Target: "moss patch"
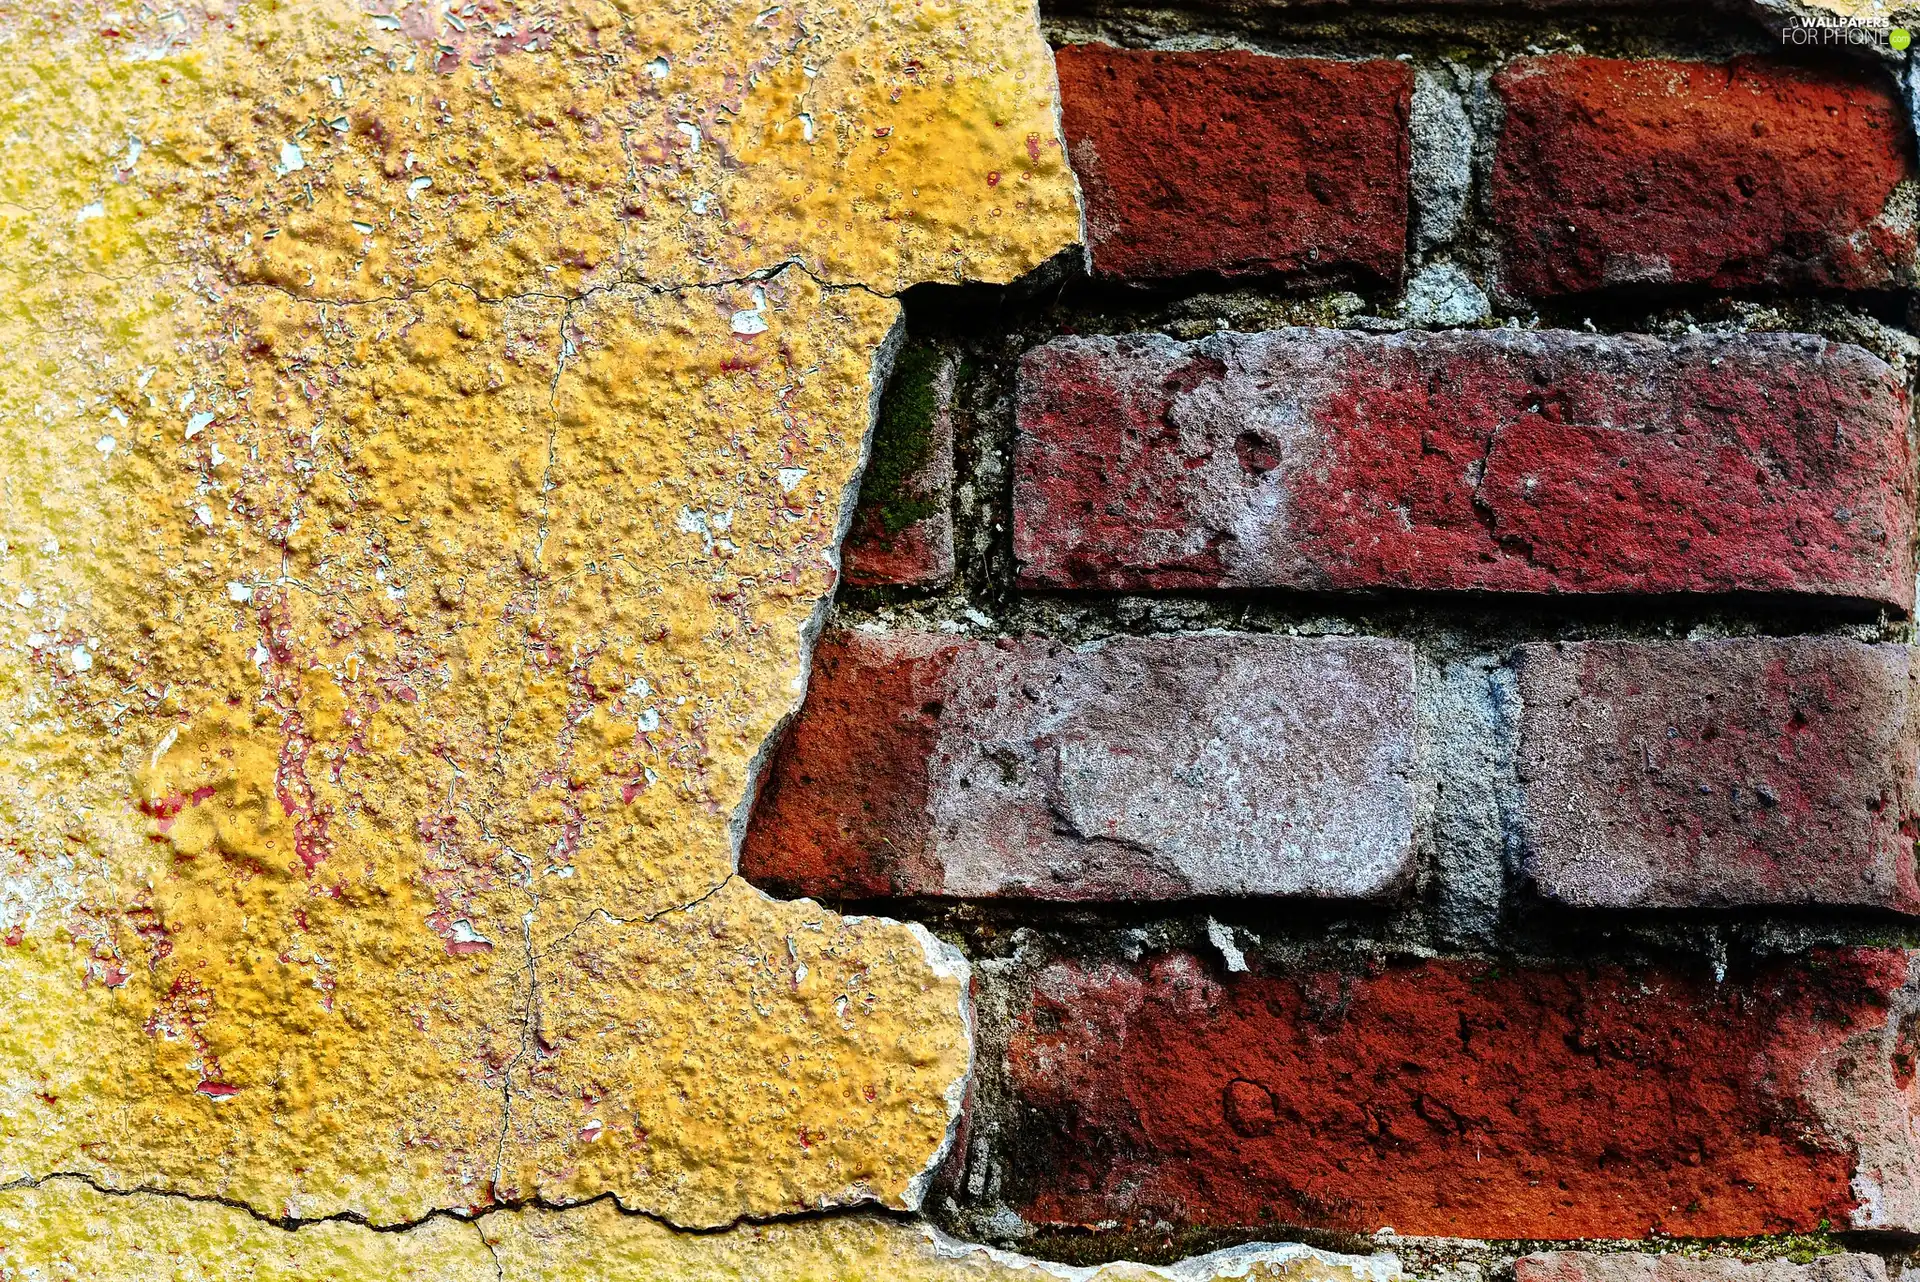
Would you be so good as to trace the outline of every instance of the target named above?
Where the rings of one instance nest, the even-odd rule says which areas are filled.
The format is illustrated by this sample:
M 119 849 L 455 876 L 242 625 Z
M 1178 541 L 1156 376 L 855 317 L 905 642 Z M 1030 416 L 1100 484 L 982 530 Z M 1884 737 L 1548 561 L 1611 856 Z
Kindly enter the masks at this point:
M 890 537 L 936 512 L 939 500 L 914 491 L 911 483 L 933 457 L 933 419 L 938 410 L 937 383 L 943 356 L 930 345 L 909 342 L 898 357 L 882 403 L 871 454 L 862 483 L 861 505 L 877 517 L 881 528 Z

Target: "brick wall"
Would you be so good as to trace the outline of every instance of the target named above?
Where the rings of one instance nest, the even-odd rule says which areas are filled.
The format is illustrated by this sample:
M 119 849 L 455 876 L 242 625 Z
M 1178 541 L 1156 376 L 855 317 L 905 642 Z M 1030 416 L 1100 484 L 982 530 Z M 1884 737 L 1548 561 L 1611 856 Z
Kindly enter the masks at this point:
M 1256 13 L 1153 11 L 1052 17 L 1068 147 L 1086 199 L 1089 253 L 1006 290 L 920 290 L 805 707 L 773 757 L 741 850 L 741 872 L 766 889 L 924 921 L 973 957 L 980 1044 L 964 1129 L 927 1209 L 955 1232 L 1066 1258 L 1167 1254 L 1222 1240 L 1386 1234 L 1428 1264 L 1541 1282 L 1816 1274 L 1878 1280 L 1920 1224 L 1920 878 L 1920 681 L 1910 653 L 1916 527 L 1909 293 L 1917 263 L 1914 144 L 1897 69 L 1868 55 L 1792 53 L 1746 18 L 1572 5 Z M 1595 1240 L 1640 1242 L 1642 1254 L 1592 1255 Z

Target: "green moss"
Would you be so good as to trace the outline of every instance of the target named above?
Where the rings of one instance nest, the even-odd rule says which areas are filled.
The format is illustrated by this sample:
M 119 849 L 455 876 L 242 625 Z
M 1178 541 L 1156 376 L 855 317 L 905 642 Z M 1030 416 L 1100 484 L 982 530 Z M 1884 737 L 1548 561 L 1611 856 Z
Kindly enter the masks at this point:
M 923 343 L 909 343 L 900 353 L 884 396 L 869 460 L 862 483 L 862 505 L 877 515 L 883 531 L 890 536 L 935 513 L 939 500 L 910 491 L 911 480 L 933 458 L 933 421 L 939 407 L 936 386 L 942 361 L 939 351 Z

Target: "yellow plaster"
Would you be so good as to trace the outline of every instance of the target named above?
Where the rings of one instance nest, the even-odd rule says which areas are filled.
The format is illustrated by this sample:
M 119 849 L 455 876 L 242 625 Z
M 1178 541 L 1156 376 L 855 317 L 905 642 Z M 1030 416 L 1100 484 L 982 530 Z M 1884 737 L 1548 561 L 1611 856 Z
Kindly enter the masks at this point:
M 292 1231 L 262 1223 L 231 1207 L 149 1196 L 108 1197 L 70 1181 L 0 1193 L 0 1281 L 114 1278 L 126 1282 L 665 1282 L 1171 1282 L 1225 1282 L 1406 1282 L 1392 1257 L 1329 1256 L 1300 1247 L 1251 1247 L 1190 1260 L 1173 1270 L 1128 1263 L 1070 1269 L 940 1239 L 924 1229 L 862 1215 L 770 1225 L 744 1225 L 718 1235 L 680 1232 L 646 1218 L 623 1215 L 605 1201 L 565 1211 L 500 1212 L 467 1222 L 442 1216 L 401 1233 L 381 1233 L 350 1223 L 309 1224 Z M 144 1228 L 137 1240 L 122 1231 L 130 1218 Z
M 225 1197 L 278 1217 L 353 1213 L 382 1224 L 509 1199 L 599 1196 L 695 1225 L 870 1199 L 904 1207 L 943 1142 L 968 1057 L 962 974 L 917 930 L 769 901 L 732 877 L 732 832 L 756 755 L 795 702 L 899 305 L 888 295 L 918 280 L 1009 280 L 1074 242 L 1078 215 L 1055 135 L 1052 69 L 1029 9 L 1017 3 L 475 5 L 475 15 L 316 0 L 178 8 L 43 5 L 0 24 L 0 777 L 0 1002 L 17 1015 L 0 1032 L 0 1182 L 76 1171 L 102 1185 Z

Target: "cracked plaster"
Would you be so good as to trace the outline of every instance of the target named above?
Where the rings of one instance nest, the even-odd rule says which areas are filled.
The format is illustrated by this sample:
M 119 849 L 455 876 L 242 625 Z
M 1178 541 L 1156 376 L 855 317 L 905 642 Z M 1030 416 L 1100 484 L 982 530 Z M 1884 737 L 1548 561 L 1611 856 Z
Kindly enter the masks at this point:
M 1393 1256 L 1358 1257 L 1319 1252 L 1302 1246 L 1256 1244 L 1195 1257 L 1166 1268 L 1122 1262 L 1096 1268 L 1061 1266 L 954 1241 L 931 1229 L 866 1214 L 742 1225 L 724 1233 L 687 1233 L 642 1216 L 623 1215 L 606 1200 L 565 1212 L 537 1209 L 496 1212 L 470 1222 L 441 1215 L 403 1233 L 381 1232 L 353 1222 L 329 1221 L 287 1231 L 222 1205 L 140 1194 L 110 1196 L 80 1184 L 54 1191 L 46 1188 L 0 1191 L 0 1278 L 84 1279 L 110 1275 L 131 1282 L 344 1282 L 376 1276 L 394 1282 L 712 1282 L 939 1282 L 946 1279 L 1014 1282 L 1406 1282 Z M 139 1241 L 129 1243 L 119 1229 L 131 1213 L 149 1229 Z
M 923 280 L 1012 280 L 1078 239 L 1076 193 L 1059 151 L 1051 66 L 1032 11 L 1018 4 L 477 4 L 449 10 L 315 1 L 180 8 L 38 6 L 0 21 L 0 578 L 0 997 L 22 1017 L 0 1030 L 0 1181 L 14 1182 L 10 1267 L 50 1243 L 113 1251 L 167 1216 L 182 1217 L 186 1257 L 257 1231 L 233 1206 L 156 1197 L 137 1223 L 75 1182 L 220 1199 L 272 1218 L 420 1222 L 364 1259 L 406 1277 L 400 1253 L 466 1249 L 475 1231 L 431 1212 L 617 1197 L 625 1207 L 701 1228 L 867 1200 L 907 1209 L 946 1139 L 969 1059 L 964 973 L 917 928 L 770 900 L 733 876 L 734 827 L 766 740 L 797 703 L 906 286 Z M 339 1223 L 300 1232 L 364 1254 Z

